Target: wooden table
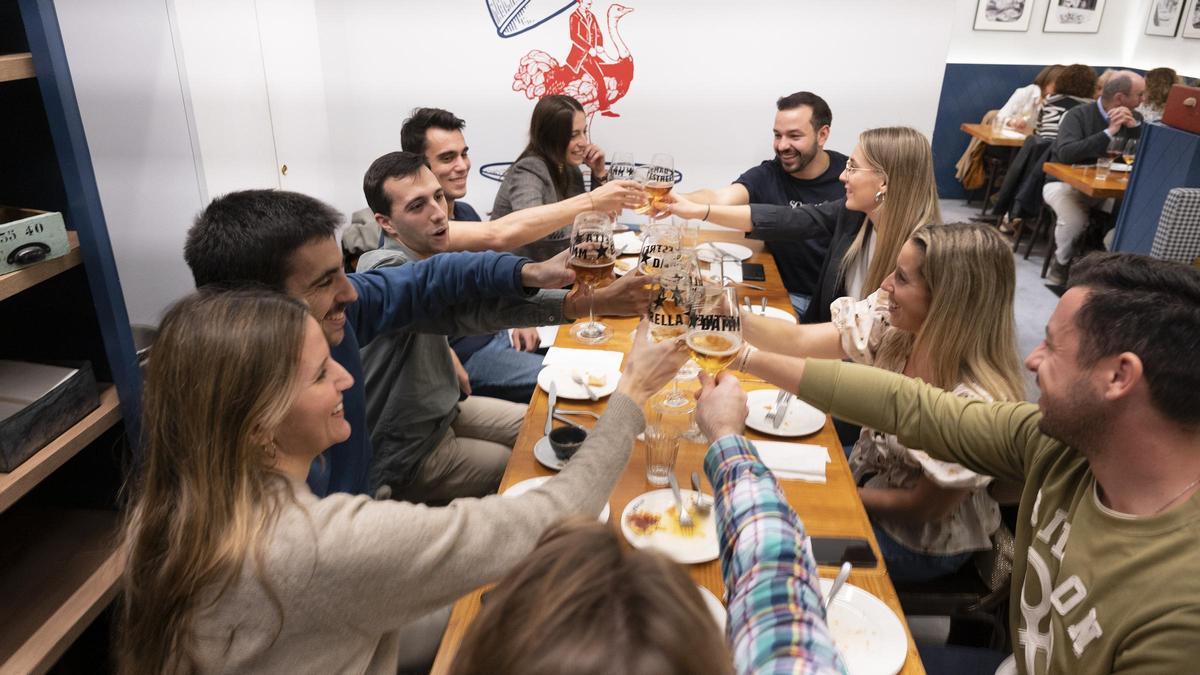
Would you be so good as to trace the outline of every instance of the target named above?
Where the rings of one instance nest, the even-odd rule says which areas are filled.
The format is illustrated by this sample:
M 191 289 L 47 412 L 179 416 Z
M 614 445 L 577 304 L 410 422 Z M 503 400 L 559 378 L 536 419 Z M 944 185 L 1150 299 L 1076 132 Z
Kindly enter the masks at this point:
M 1109 176 L 1102 180 L 1096 177 L 1095 166 L 1080 166 L 1069 164 L 1046 162 L 1043 167 L 1044 173 L 1055 177 L 1087 195 L 1096 198 L 1122 198 L 1127 188 L 1129 172 L 1110 172 Z
M 964 132 L 988 145 L 1003 147 L 1013 147 L 1020 148 L 1024 143 L 1028 135 L 1022 135 L 1018 137 L 1005 134 L 994 134 L 991 124 L 966 123 L 962 123 L 959 128 Z
M 839 441 L 829 418 L 819 433 L 794 440 L 826 446 L 832 460 L 827 469 L 827 483 L 822 485 L 793 481 L 780 481 L 789 502 L 801 517 L 810 535 L 860 537 L 869 540 L 877 558 L 882 559 Z M 539 464 L 533 456 L 532 447 L 542 436 L 548 403 L 547 396 L 540 389 L 535 392 L 501 485 L 501 491 L 520 481 L 554 473 Z M 908 635 L 908 655 L 902 674 L 925 673 L 895 592 L 882 562 L 875 568 L 854 568 L 848 581 L 878 596 L 897 614 Z M 766 272 L 765 292 L 739 286 L 738 295 L 748 295 L 756 302 L 765 294 L 769 305 L 791 312 L 792 308 L 772 257 L 762 250 L 762 243 L 743 239 L 740 233 L 706 233 L 701 238 L 739 242 L 757 252 L 751 261 L 763 264 Z M 479 612 L 482 588 L 463 597 L 455 604 L 432 671 L 436 675 L 448 672 L 451 661 L 470 623 Z M 645 481 L 645 451 L 641 442 L 636 442 L 629 464 L 609 499 L 611 510 L 610 525 L 619 532 L 619 520 L 624 507 L 637 496 L 654 488 Z M 693 470 L 703 474 L 703 459 L 707 446 L 681 441 L 675 472 L 685 487 Z M 724 589 L 718 560 L 689 567 L 690 576 L 720 598 L 724 598 Z M 627 352 L 636 320 L 605 318 L 604 322 L 614 328 L 614 339 L 595 348 Z M 593 403 L 560 400 L 559 405 L 602 412 L 606 400 Z M 573 348 L 587 348 L 576 343 L 565 329 L 560 331 L 556 345 Z M 770 388 L 765 382 L 742 376 L 745 390 Z M 819 570 L 821 576 L 833 578 L 838 568 L 822 566 Z M 771 438 L 747 429 L 747 437 L 754 439 Z M 579 417 L 580 424 L 591 426 L 592 420 Z
M 990 124 L 982 124 L 962 123 L 959 128 L 964 132 L 990 146 L 1005 148 L 1007 157 L 1002 161 L 998 158 L 990 158 L 986 174 L 984 190 L 980 216 L 971 220 L 986 222 L 995 222 L 999 220 L 999 215 L 987 216 L 989 201 L 996 178 L 996 169 L 1000 163 L 1010 164 L 1017 151 L 1024 143 L 1027 135 L 1015 136 L 1004 134 L 996 134 Z

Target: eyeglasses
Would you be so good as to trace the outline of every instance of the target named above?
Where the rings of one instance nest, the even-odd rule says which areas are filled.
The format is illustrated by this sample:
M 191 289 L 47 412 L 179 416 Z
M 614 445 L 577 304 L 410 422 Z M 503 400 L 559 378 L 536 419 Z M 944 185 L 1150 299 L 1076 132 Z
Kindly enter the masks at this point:
M 879 173 L 884 173 L 880 170 L 872 167 L 860 167 L 853 164 L 853 160 L 848 160 L 845 166 L 844 172 L 851 174 L 862 171 L 869 171 Z

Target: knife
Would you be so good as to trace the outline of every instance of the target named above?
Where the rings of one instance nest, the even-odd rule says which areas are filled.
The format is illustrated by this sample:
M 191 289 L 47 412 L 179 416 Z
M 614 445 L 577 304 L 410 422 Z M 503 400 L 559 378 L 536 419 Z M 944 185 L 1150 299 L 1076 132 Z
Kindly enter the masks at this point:
M 548 394 L 549 398 L 548 411 L 545 423 L 545 434 L 549 435 L 553 428 L 554 411 L 557 398 L 557 389 L 556 382 L 552 380 L 548 388 Z
M 783 422 L 789 405 L 793 397 L 789 392 L 776 408 L 776 412 L 772 423 L 774 429 L 779 429 Z

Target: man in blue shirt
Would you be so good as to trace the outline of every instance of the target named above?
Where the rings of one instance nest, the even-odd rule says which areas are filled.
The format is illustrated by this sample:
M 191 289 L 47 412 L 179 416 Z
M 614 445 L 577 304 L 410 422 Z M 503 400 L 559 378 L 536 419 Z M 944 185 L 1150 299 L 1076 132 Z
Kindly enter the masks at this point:
M 386 331 L 435 320 L 458 305 L 490 298 L 524 297 L 528 288 L 559 288 L 571 282 L 574 275 L 559 262 L 536 263 L 508 254 L 484 253 L 452 253 L 399 267 L 358 274 L 345 275 L 336 235 L 342 215 L 321 201 L 298 193 L 273 190 L 245 190 L 217 197 L 202 211 L 187 234 L 184 256 L 197 286 L 261 286 L 273 288 L 305 301 L 328 339 L 332 355 L 356 380 L 344 394 L 345 416 L 353 428 L 350 439 L 329 449 L 314 463 L 307 482 L 318 497 L 335 492 L 368 493 L 368 470 L 372 455 L 365 417 L 365 404 L 359 348 Z
M 795 207 L 805 204 L 817 204 L 845 197 L 845 190 L 839 179 L 847 160 L 845 155 L 823 149 L 830 131 L 832 114 L 827 103 L 821 97 L 803 90 L 778 99 L 773 131 L 775 158 L 746 171 L 730 185 L 718 190 L 700 190 L 684 196 L 697 203 L 719 205 L 773 204 Z M 769 241 L 766 245 L 776 261 L 782 279 L 798 315 L 802 317 L 819 282 L 818 276 L 829 244 L 828 236 L 797 241 Z

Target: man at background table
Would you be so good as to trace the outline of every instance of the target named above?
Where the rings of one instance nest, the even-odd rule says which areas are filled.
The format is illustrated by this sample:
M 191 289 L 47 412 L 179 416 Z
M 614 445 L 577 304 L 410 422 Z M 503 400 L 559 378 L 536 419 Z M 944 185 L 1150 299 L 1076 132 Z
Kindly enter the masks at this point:
M 1145 88 L 1144 78 L 1131 71 L 1118 71 L 1112 75 L 1104 85 L 1099 99 L 1092 105 L 1079 105 L 1068 111 L 1062 118 L 1050 157 L 1051 162 L 1071 164 L 1091 163 L 1104 156 L 1113 137 L 1140 138 L 1142 115 L 1135 110 L 1141 103 Z M 1048 282 L 1057 285 L 1065 284 L 1067 268 L 1076 250 L 1077 241 L 1087 227 L 1089 210 L 1106 200 L 1090 197 L 1053 176 L 1047 175 L 1042 197 L 1058 216 L 1054 232 L 1056 252 L 1048 273 Z
M 845 155 L 823 149 L 831 129 L 832 115 L 828 103 L 812 92 L 800 91 L 778 99 L 773 131 L 775 158 L 743 172 L 732 184 L 717 190 L 700 190 L 684 195 L 693 202 L 717 205 L 774 204 L 795 207 L 805 204 L 817 204 L 845 197 L 845 189 L 839 179 L 847 160 Z M 765 245 L 774 258 L 797 315 L 803 317 L 817 285 L 821 267 L 830 242 L 827 236 L 799 241 L 770 241 Z
M 1200 269 L 1130 254 L 1096 253 L 1081 260 L 1071 272 L 1071 283 L 1048 322 L 1045 340 L 1027 357 L 1026 366 L 1036 373 L 1041 395 L 1038 403 L 988 403 L 963 399 L 915 380 L 870 367 L 811 359 L 805 360 L 750 350 L 742 355 L 743 370 L 786 388 L 822 410 L 899 437 L 901 442 L 976 471 L 1024 484 L 1019 506 L 1009 625 L 1021 673 L 1193 672 L 1200 657 L 1200 579 L 1193 572 L 1200 548 L 1200 364 L 1193 356 L 1200 351 Z

